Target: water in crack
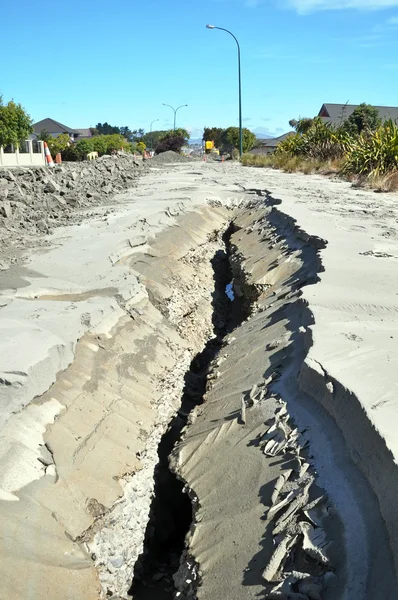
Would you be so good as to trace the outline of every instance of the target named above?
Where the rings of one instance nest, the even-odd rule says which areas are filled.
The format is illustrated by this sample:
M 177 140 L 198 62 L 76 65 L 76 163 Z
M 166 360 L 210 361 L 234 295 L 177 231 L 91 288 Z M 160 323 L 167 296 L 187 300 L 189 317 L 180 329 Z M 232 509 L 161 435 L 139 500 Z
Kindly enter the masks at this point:
M 235 298 L 233 283 L 233 281 L 231 281 L 231 282 L 227 284 L 225 289 L 225 293 L 229 299 L 229 300 L 233 302 Z
M 185 547 L 185 539 L 193 519 L 191 500 L 183 490 L 184 485 L 169 468 L 169 456 L 180 437 L 183 428 L 192 409 L 203 401 L 203 396 L 205 392 L 209 365 L 218 353 L 224 337 L 237 323 L 237 316 L 240 311 L 237 307 L 238 302 L 226 294 L 227 287 L 232 279 L 229 261 L 229 239 L 234 229 L 232 224 L 222 237 L 226 248 L 218 250 L 211 261 L 214 273 L 213 312 L 213 324 L 215 337 L 208 341 L 203 351 L 197 354 L 192 361 L 190 369 L 185 375 L 185 383 L 180 410 L 170 424 L 159 445 L 158 451 L 159 461 L 155 470 L 155 479 L 154 496 L 151 507 L 144 545 L 144 551 L 136 563 L 132 585 L 129 592 L 135 600 L 172 600 L 175 594 L 173 575 L 178 569 L 181 555 Z

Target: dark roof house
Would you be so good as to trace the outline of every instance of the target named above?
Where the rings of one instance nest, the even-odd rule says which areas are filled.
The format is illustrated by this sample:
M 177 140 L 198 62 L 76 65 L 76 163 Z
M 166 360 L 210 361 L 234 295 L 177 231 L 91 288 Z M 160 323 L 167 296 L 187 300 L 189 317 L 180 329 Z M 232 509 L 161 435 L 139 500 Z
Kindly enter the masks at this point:
M 77 128 L 76 131 L 77 131 L 79 135 L 79 139 L 84 138 L 88 138 L 93 137 L 92 135 L 91 128 Z
M 335 125 L 339 125 L 349 117 L 359 105 L 337 104 L 328 104 L 323 104 L 319 112 L 318 116 L 323 117 L 328 122 Z M 382 120 L 393 119 L 393 120 L 398 119 L 398 107 L 375 106 Z
M 278 145 L 296 132 L 290 131 L 278 137 L 274 138 L 261 140 L 261 145 L 258 147 L 251 150 L 251 154 L 269 154 L 275 151 Z
M 78 131 L 54 120 L 55 119 L 47 118 L 38 122 L 33 125 L 34 133 L 35 135 L 39 135 L 42 130 L 46 130 L 48 133 L 54 137 L 56 137 L 61 134 L 67 133 L 72 139 L 76 139 L 80 135 Z

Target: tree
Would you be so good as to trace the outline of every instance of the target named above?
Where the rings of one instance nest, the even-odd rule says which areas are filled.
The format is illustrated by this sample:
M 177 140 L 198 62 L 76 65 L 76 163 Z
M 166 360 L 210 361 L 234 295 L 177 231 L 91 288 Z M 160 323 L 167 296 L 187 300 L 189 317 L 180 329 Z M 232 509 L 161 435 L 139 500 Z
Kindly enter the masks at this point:
M 314 119 L 308 118 L 301 118 L 297 120 L 293 119 L 289 121 L 289 124 L 297 133 L 302 135 L 307 133 L 314 123 Z
M 222 145 L 224 149 L 231 150 L 235 148 L 239 148 L 239 127 L 230 127 L 224 131 L 222 138 Z M 243 128 L 242 133 L 242 140 L 243 152 L 247 152 L 252 149 L 256 141 L 256 135 L 246 128 Z
M 132 142 L 133 141 L 135 132 L 130 130 L 128 126 L 124 126 L 119 128 L 120 129 L 120 133 L 128 142 Z
M 39 136 L 38 134 L 38 140 L 48 142 L 49 139 L 52 138 L 51 134 L 46 130 L 48 129 L 42 129 L 40 132 Z
M 183 137 L 186 143 L 187 143 L 190 138 L 190 136 L 189 132 L 185 129 L 182 128 L 178 128 L 174 130 L 169 131 L 167 135 L 171 134 L 175 136 L 175 137 L 179 137 L 179 136 Z
M 180 154 L 182 148 L 186 143 L 185 137 L 178 135 L 180 136 L 174 135 L 168 135 L 159 141 L 155 149 L 155 153 L 158 154 L 168 151 L 173 151 Z M 174 133 L 173 131 L 168 133 Z
M 163 130 L 158 130 L 150 132 L 144 134 L 140 140 L 146 144 L 146 146 L 151 148 L 156 147 L 157 143 L 166 135 L 167 131 Z
M 365 131 L 375 131 L 382 123 L 378 110 L 374 107 L 365 103 L 358 105 L 353 112 L 343 124 L 343 128 L 351 135 L 358 135 Z
M 204 128 L 203 139 L 205 142 L 208 141 L 213 141 L 216 148 L 220 148 L 222 144 L 223 135 L 225 130 L 222 128 L 217 127 L 213 127 L 211 128 Z
M 54 158 L 58 153 L 64 152 L 68 148 L 70 144 L 70 140 L 69 135 L 65 133 L 60 135 L 56 138 L 51 136 L 45 141 L 47 141 L 50 152 Z
M 156 154 L 160 154 L 160 152 L 165 152 L 168 150 L 173 150 L 173 152 L 181 152 L 181 148 L 187 144 L 189 139 L 189 134 L 187 130 L 179 128 L 181 129 L 171 129 L 165 132 L 163 136 L 159 140 L 156 146 L 155 151 Z
M 146 146 L 144 142 L 141 141 L 136 144 L 137 150 L 140 154 L 143 154 L 146 149 Z
M 2 96 L 0 96 L 0 146 L 6 146 L 10 145 L 17 146 L 24 140 L 29 137 L 33 131 L 32 120 L 20 104 L 16 104 L 13 100 L 9 101 L 8 104 L 4 105 Z
M 132 141 L 137 142 L 141 141 L 143 136 L 144 136 L 144 129 L 140 128 L 141 129 L 136 129 L 132 131 Z
M 97 131 L 99 135 L 105 135 L 120 134 L 120 128 L 116 126 L 112 126 L 106 122 L 102 124 L 98 123 L 95 128 Z
M 97 153 L 101 156 L 107 153 L 107 136 L 103 135 L 99 135 L 97 136 L 93 136 L 90 140 L 91 143 L 94 151 L 99 152 Z
M 107 153 L 111 153 L 115 152 L 119 150 L 129 150 L 129 143 L 124 139 L 122 135 L 118 134 L 114 134 L 114 135 L 107 136 Z
M 138 142 L 132 142 L 130 145 L 130 152 L 134 154 L 138 153 L 139 154 L 143 154 L 146 149 L 146 146 L 144 142 L 140 141 Z
M 93 146 L 92 141 L 87 139 L 88 140 L 81 140 L 75 143 L 73 147 L 74 150 L 79 160 L 85 160 L 87 156 L 87 154 L 93 151 Z

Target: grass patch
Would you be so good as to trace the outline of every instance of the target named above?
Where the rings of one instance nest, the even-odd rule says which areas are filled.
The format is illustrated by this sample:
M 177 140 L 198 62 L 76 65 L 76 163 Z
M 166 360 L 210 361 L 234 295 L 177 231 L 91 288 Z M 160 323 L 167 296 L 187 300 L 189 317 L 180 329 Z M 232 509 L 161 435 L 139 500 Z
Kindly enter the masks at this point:
M 273 168 L 282 170 L 289 173 L 298 172 L 302 172 L 305 174 L 312 174 L 317 173 L 327 175 L 338 174 L 341 168 L 342 160 L 340 159 L 325 161 L 288 155 L 287 153 L 274 153 L 266 155 L 248 153 L 243 155 L 241 161 L 244 166 L 250 166 L 262 168 Z

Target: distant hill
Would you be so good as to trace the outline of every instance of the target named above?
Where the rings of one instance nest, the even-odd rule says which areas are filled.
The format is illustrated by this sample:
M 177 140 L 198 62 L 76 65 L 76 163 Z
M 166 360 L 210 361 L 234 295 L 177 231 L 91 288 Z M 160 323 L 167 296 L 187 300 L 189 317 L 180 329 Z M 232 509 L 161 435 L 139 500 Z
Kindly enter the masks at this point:
M 189 141 L 189 145 L 202 145 L 202 138 L 191 138 Z
M 272 134 L 259 133 L 255 133 L 257 139 L 271 139 L 275 136 L 270 135 Z

